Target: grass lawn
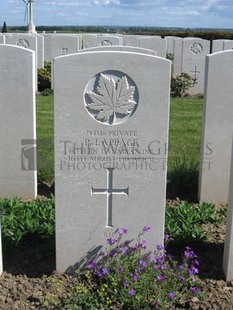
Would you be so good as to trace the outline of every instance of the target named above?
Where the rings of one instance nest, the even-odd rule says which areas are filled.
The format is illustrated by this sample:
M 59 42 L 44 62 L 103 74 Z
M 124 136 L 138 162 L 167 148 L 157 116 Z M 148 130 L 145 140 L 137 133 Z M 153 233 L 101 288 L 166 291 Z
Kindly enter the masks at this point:
M 170 177 L 175 179 L 177 185 L 177 173 L 180 172 L 180 166 L 182 166 L 186 173 L 191 173 L 190 177 L 195 179 L 196 184 L 197 182 L 197 176 L 193 177 L 192 172 L 193 166 L 197 167 L 199 163 L 199 159 L 201 140 L 201 129 L 203 105 L 203 99 L 178 98 L 174 99 L 171 99 L 170 120 L 169 141 L 169 149 L 168 170 Z M 54 162 L 53 139 L 53 96 L 37 96 L 37 127 L 38 149 L 38 177 L 40 181 L 52 181 L 54 174 Z M 187 178 L 183 182 L 188 183 Z

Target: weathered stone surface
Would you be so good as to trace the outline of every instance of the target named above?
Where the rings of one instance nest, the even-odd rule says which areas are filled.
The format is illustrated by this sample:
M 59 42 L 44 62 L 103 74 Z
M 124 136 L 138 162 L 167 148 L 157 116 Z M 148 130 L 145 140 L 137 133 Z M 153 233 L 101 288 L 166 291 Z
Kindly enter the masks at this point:
M 228 197 L 231 157 L 231 152 L 233 125 L 233 109 L 232 105 L 233 99 L 233 90 L 232 86 L 233 74 L 233 51 L 224 51 L 207 56 L 205 91 L 205 101 L 202 134 L 202 138 L 201 165 L 199 181 L 199 200 L 209 202 L 227 203 Z
M 115 51 L 101 51 L 97 52 L 85 52 L 54 59 L 55 107 L 55 146 L 56 166 L 55 170 L 56 198 L 56 238 L 57 270 L 72 272 L 75 268 L 85 266 L 91 258 L 95 257 L 98 252 L 106 243 L 105 239 L 110 237 L 114 238 L 116 228 L 124 227 L 129 229 L 128 239 L 136 237 L 145 224 L 153 229 L 145 236 L 149 249 L 154 249 L 155 245 L 163 243 L 165 200 L 168 129 L 169 93 L 170 71 L 170 61 L 158 57 L 143 54 Z
M 23 48 L 10 45 L 0 45 L 0 70 L 5 73 L 0 75 L 0 139 L 1 144 L 0 153 L 1 162 L 0 163 L 0 197 L 11 197 L 16 196 L 24 198 L 35 198 L 37 194 L 36 161 L 35 141 L 36 137 L 35 98 L 35 55 L 33 51 Z

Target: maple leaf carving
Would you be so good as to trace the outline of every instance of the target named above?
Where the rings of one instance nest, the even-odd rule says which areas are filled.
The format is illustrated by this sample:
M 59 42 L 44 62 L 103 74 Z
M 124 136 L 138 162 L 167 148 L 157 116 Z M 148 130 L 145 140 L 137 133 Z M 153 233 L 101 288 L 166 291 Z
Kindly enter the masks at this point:
M 87 92 L 88 95 L 91 101 L 91 103 L 87 105 L 88 110 L 92 110 L 95 111 L 95 119 L 103 122 L 107 122 L 110 124 L 114 124 L 118 118 L 122 118 L 128 116 L 133 109 L 137 103 L 134 100 L 135 86 L 129 86 L 129 84 L 126 76 L 122 77 L 116 82 L 111 78 L 108 77 L 101 73 L 98 82 L 97 93 L 91 91 Z

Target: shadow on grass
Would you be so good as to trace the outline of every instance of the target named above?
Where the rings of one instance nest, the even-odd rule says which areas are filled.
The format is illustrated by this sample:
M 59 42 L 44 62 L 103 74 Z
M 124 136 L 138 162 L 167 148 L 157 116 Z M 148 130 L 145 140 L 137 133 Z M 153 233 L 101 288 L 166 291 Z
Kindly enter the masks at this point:
M 202 243 L 192 244 L 192 248 L 198 257 L 198 261 L 200 262 L 199 271 L 199 277 L 202 279 L 225 280 L 224 274 L 222 269 L 223 257 L 224 243 L 214 243 L 204 242 Z M 167 246 L 167 252 L 177 259 L 177 260 L 181 259 L 184 251 L 185 245 L 173 244 L 172 243 Z
M 167 184 L 167 199 L 176 199 L 177 197 L 181 200 L 185 200 L 189 202 L 197 202 L 198 187 L 198 183 L 199 167 L 198 163 L 192 162 L 187 161 L 184 157 L 180 159 L 176 160 L 172 167 L 168 169 Z
M 40 277 L 44 275 L 50 275 L 55 269 L 55 241 L 54 237 L 43 239 L 37 236 L 30 236 L 23 239 L 18 246 L 12 245 L 3 237 L 3 267 L 4 271 L 13 275 L 20 275 L 24 274 L 30 278 L 36 277 Z

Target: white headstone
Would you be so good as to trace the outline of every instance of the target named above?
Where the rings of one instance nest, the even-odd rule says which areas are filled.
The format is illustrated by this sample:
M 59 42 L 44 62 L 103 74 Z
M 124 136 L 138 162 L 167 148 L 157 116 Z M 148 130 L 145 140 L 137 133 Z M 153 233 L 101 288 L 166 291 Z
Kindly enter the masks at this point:
M 143 225 L 148 225 L 153 229 L 147 234 L 148 248 L 154 249 L 155 244 L 163 244 L 166 177 L 166 150 L 168 135 L 169 89 L 170 77 L 170 61 L 154 56 L 136 53 L 113 51 L 101 51 L 97 52 L 85 52 L 54 59 L 55 97 L 55 148 L 56 166 L 55 170 L 56 198 L 56 240 L 57 270 L 71 272 L 76 268 L 85 266 L 106 243 L 106 237 L 114 237 L 115 229 L 122 226 L 130 230 L 129 239 L 137 236 Z
M 226 277 L 226 281 L 233 281 L 233 157 L 232 155 L 231 163 L 231 167 L 230 182 L 229 191 L 228 206 L 227 215 L 226 230 L 224 247 L 223 264 L 223 269 Z M 233 150 L 232 153 L 233 155 Z
M 123 45 L 126 46 L 130 46 L 137 47 L 137 38 L 140 36 L 134 35 L 123 35 L 122 37 L 123 41 Z
M 0 197 L 11 197 L 16 196 L 24 198 L 35 198 L 37 194 L 36 152 L 35 147 L 36 132 L 35 103 L 35 55 L 33 51 L 23 48 L 10 45 L 0 45 L 0 71 L 5 73 L 0 75 L 0 139 L 1 148 L 0 149 Z
M 55 35 L 53 36 L 45 36 L 46 48 L 47 48 L 46 53 L 46 61 L 50 61 L 50 62 L 56 57 L 69 54 L 76 53 L 79 51 L 79 38 L 78 36 L 66 35 Z
M 0 44 L 4 44 L 5 42 L 5 36 L 1 34 L 0 35 Z
M 167 36 L 163 38 L 167 41 L 167 48 L 166 53 L 169 54 L 173 54 L 174 56 L 175 50 L 175 45 L 174 47 L 175 41 L 175 40 L 180 39 L 181 39 L 181 38 L 173 36 Z
M 0 216 L 0 276 L 2 274 L 3 270 L 3 262 L 2 247 L 2 243 L 1 228 L 1 213 Z
M 212 53 L 218 52 L 220 51 L 229 50 L 233 49 L 233 40 L 229 40 L 220 39 L 216 40 L 213 40 L 212 43 Z
M 212 54 L 207 56 L 205 91 L 205 102 L 202 133 L 202 140 L 201 165 L 199 181 L 199 198 L 201 201 L 221 203 L 227 203 L 228 199 L 229 179 L 230 175 L 232 134 L 233 130 L 233 90 L 232 86 L 233 76 L 233 51 L 225 51 Z
M 98 35 L 100 36 L 92 36 L 89 40 L 83 41 L 83 49 L 100 46 L 104 46 L 119 45 L 123 45 L 123 40 L 121 37 L 113 36 L 101 35 L 103 36 Z
M 36 68 L 38 68 L 38 60 L 37 45 L 38 47 L 37 40 L 37 36 L 29 34 L 12 34 L 12 35 L 8 37 L 6 43 L 10 45 L 15 45 L 21 47 L 32 50 L 35 52 L 35 60 Z M 37 91 L 37 70 L 35 70 L 35 91 Z
M 137 39 L 137 46 L 143 48 L 150 49 L 156 51 L 157 55 L 157 56 L 161 57 L 166 58 L 166 45 L 167 43 L 165 39 L 160 39 L 162 38 L 151 36 L 153 37 L 142 37 Z
M 175 48 L 179 49 L 174 51 L 176 55 L 181 54 L 180 59 L 174 58 L 174 76 L 183 73 L 181 72 L 188 73 L 192 78 L 196 79 L 196 84 L 194 87 L 190 88 L 189 93 L 192 94 L 204 93 L 204 85 L 205 63 L 205 56 L 210 53 L 210 42 L 199 38 L 185 38 L 182 40 L 175 41 Z
M 42 34 L 44 37 L 44 60 L 48 62 L 50 62 L 52 58 L 52 53 L 51 48 L 52 44 L 52 40 L 54 36 L 55 35 L 51 34 L 44 33 Z
M 149 55 L 156 56 L 156 51 L 150 50 L 147 49 L 130 46 L 103 46 L 99 47 L 96 47 L 90 48 L 83 50 L 79 51 L 81 52 L 94 51 L 123 51 L 137 53 L 147 54 Z

